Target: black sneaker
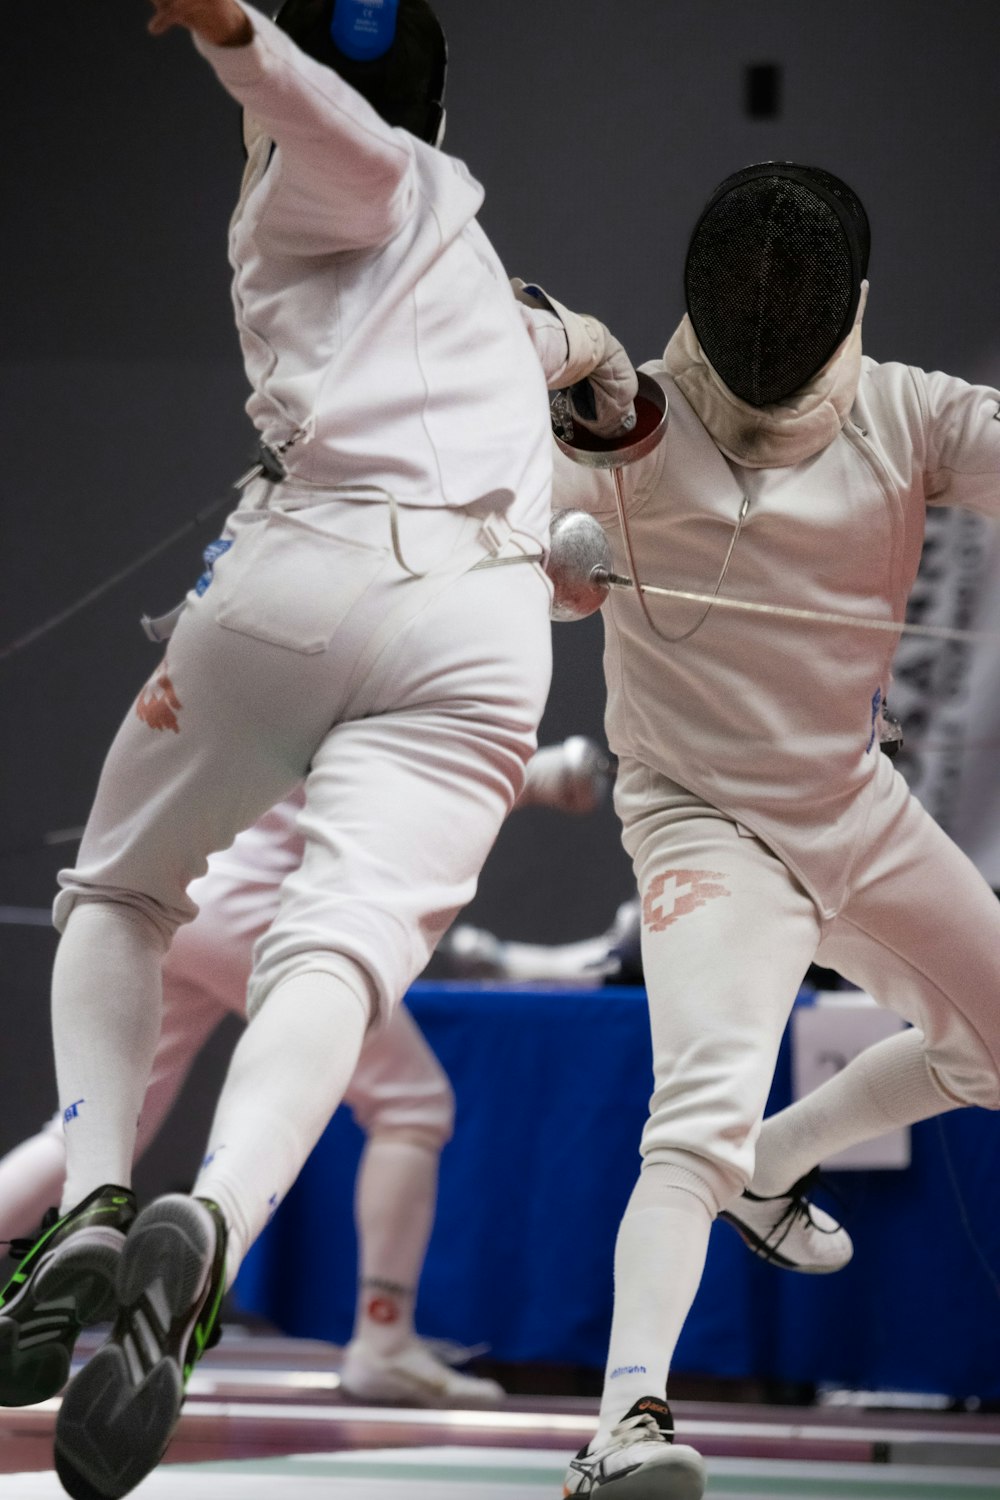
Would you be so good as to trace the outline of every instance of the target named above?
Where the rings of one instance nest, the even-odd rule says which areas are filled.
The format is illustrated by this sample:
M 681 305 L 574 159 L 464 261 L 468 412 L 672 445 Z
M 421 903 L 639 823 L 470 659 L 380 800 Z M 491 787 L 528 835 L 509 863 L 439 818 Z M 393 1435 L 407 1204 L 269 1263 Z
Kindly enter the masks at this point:
M 216 1326 L 225 1286 L 227 1230 L 219 1206 L 208 1200 L 173 1194 L 154 1201 L 138 1216 L 119 1264 L 117 1282 L 118 1315 L 110 1338 L 70 1384 L 56 1424 L 55 1465 L 61 1483 L 74 1500 L 117 1500 L 135 1487 L 160 1461 L 180 1416 L 186 1384 L 198 1359 L 216 1339 Z
M 82 1328 L 113 1318 L 115 1311 L 115 1274 L 129 1228 L 136 1217 L 136 1200 L 131 1190 L 107 1184 L 97 1189 L 62 1218 L 55 1209 L 48 1211 L 36 1238 L 10 1242 L 10 1254 L 21 1263 L 0 1294 L 0 1406 L 23 1406 L 46 1400 L 62 1389 L 68 1379 L 74 1346 Z
M 706 1481 L 704 1460 L 692 1447 L 675 1444 L 673 1419 L 668 1403 L 662 1397 L 641 1397 L 614 1427 L 608 1440 L 599 1446 L 587 1445 L 570 1464 L 563 1491 L 566 1500 L 576 1497 L 607 1496 L 607 1500 L 702 1500 Z

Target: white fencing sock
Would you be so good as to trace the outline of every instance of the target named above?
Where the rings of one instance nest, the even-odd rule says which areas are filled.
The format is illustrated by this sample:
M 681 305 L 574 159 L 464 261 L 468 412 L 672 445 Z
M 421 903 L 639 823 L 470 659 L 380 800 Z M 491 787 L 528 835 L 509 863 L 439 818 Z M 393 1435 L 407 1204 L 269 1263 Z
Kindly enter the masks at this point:
M 210 1132 L 208 1151 L 192 1193 L 218 1202 L 229 1227 L 228 1278 L 230 1285 L 247 1251 L 289 1189 L 340 1102 L 356 1066 L 368 1022 L 371 1004 L 366 979 L 345 962 L 344 977 L 318 970 L 300 973 L 276 985 L 248 1026 L 234 1051 Z
M 779 1196 L 821 1162 L 858 1143 L 959 1107 L 958 1102 L 943 1092 L 927 1062 L 922 1033 L 911 1028 L 869 1047 L 837 1074 L 809 1095 L 765 1121 L 756 1147 L 756 1166 L 750 1189 L 760 1197 Z
M 359 1255 L 359 1293 L 353 1337 L 383 1357 L 397 1352 L 414 1338 L 413 1316 L 419 1278 L 422 1270 L 435 1214 L 440 1150 L 396 1135 L 369 1138 L 361 1163 L 356 1185 L 355 1208 Z
M 670 1166 L 653 1163 L 644 1166 L 621 1223 L 616 1244 L 614 1313 L 598 1432 L 592 1446 L 596 1448 L 608 1438 L 614 1425 L 642 1395 L 664 1396 L 670 1364 L 678 1338 L 698 1288 L 704 1267 L 713 1213 L 704 1200 L 712 1195 L 705 1185 L 703 1197 L 678 1184 L 688 1175 Z
M 159 1035 L 162 1000 L 161 968 L 166 946 L 160 930 L 137 909 L 112 902 L 79 901 L 71 912 L 57 951 L 52 986 L 52 1021 L 59 1099 L 65 1127 L 67 1174 L 61 1206 L 65 1212 L 102 1184 L 130 1185 L 137 1124 Z
M 37 1229 L 46 1210 L 61 1201 L 66 1171 L 66 1152 L 61 1128 L 53 1125 L 20 1144 L 0 1160 L 0 1239 L 28 1238 Z

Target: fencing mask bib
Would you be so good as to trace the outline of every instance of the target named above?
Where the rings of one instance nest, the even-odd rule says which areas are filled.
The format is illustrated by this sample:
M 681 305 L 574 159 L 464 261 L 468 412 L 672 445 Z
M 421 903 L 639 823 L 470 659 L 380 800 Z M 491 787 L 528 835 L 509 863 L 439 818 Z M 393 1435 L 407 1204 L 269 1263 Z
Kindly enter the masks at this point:
M 781 402 L 805 385 L 827 362 L 852 329 L 867 268 L 870 242 L 868 219 L 858 198 L 844 182 L 823 170 L 774 161 L 751 166 L 727 178 L 716 190 L 693 231 L 684 268 L 687 311 L 702 350 L 722 382 L 741 400 L 758 408 Z
M 447 51 L 446 36 L 427 0 L 286 0 L 274 20 L 308 55 L 334 70 L 372 105 L 388 124 L 406 129 L 429 144 L 438 145 L 443 134 Z

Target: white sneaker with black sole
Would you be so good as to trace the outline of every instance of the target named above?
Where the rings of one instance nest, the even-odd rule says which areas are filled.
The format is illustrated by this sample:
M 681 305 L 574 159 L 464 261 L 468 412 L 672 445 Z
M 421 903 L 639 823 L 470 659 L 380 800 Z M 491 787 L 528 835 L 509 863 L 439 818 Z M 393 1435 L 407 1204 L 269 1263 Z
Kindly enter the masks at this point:
M 831 1216 L 810 1200 L 808 1192 L 815 1182 L 817 1174 L 809 1173 L 783 1195 L 764 1199 L 747 1191 L 718 1216 L 737 1231 L 753 1254 L 774 1265 L 806 1274 L 830 1274 L 845 1267 L 853 1256 L 853 1244 L 847 1231 Z
M 595 1449 L 592 1444 L 582 1450 L 570 1464 L 563 1492 L 565 1498 L 599 1496 L 603 1500 L 701 1500 L 705 1490 L 706 1474 L 704 1461 L 693 1447 L 675 1444 L 673 1420 L 668 1403 L 663 1398 L 641 1397 L 614 1427 L 608 1440 Z

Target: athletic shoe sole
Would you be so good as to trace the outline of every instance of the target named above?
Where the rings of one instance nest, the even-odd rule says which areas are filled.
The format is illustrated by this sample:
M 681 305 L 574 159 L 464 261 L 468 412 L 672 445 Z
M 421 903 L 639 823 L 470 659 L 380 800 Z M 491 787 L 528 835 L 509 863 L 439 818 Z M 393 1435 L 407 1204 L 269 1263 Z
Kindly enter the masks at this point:
M 176 1197 L 152 1203 L 135 1221 L 120 1259 L 117 1280 L 118 1317 L 109 1340 L 92 1358 L 68 1388 L 56 1425 L 55 1466 L 62 1485 L 74 1500 L 118 1500 L 143 1480 L 161 1459 L 176 1425 L 184 1399 L 184 1360 L 203 1303 L 216 1251 L 215 1227 L 209 1213 L 191 1199 Z
M 12 1407 L 28 1405 L 49 1399 L 62 1389 L 69 1377 L 73 1348 L 83 1327 L 111 1319 L 116 1312 L 115 1281 L 125 1239 L 123 1234 L 110 1228 L 85 1228 L 69 1238 L 42 1259 L 19 1293 L 0 1310 L 0 1405 Z
M 703 1500 L 706 1482 L 704 1462 L 692 1448 L 690 1460 L 678 1452 L 678 1463 L 645 1464 L 641 1469 L 627 1476 L 606 1481 L 590 1492 L 594 1500 L 639 1500 Z M 564 1493 L 572 1500 L 589 1500 L 585 1491 L 569 1492 Z

